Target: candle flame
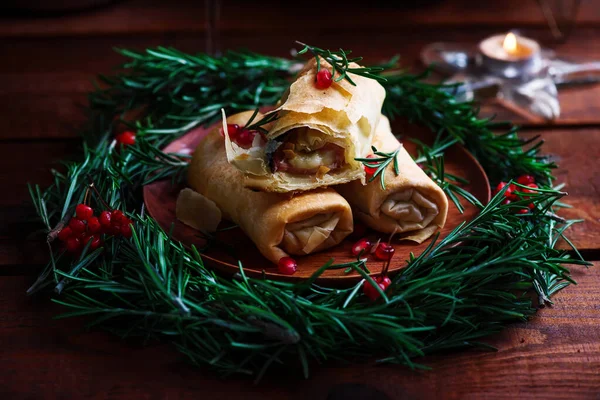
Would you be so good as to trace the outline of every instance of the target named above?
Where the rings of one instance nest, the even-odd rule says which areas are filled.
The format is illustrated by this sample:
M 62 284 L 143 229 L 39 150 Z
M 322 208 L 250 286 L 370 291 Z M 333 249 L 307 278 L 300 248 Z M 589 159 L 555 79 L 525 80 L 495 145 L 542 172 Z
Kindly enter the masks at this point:
M 511 32 L 509 32 L 506 36 L 503 42 L 503 47 L 506 52 L 510 54 L 512 54 L 516 53 L 517 49 L 517 39 L 516 35 Z

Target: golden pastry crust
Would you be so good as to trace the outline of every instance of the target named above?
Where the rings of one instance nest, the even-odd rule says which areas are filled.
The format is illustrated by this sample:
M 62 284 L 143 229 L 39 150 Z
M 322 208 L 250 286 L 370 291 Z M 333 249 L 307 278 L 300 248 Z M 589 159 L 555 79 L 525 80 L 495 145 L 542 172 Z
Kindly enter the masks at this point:
M 353 208 L 356 217 L 373 229 L 386 233 L 401 233 L 403 238 L 421 243 L 443 227 L 446 220 L 448 208 L 448 201 L 443 191 L 413 160 L 393 134 L 388 119 L 382 115 L 373 140 L 373 145 L 379 150 L 385 152 L 391 152 L 401 147 L 397 156 L 400 174 L 396 175 L 391 162 L 388 166 L 384 177 L 386 189 L 382 189 L 379 178 L 364 185 L 357 181 L 336 187 L 336 190 L 346 198 Z
M 241 228 L 253 241 L 264 256 L 276 264 L 281 257 L 291 255 L 303 255 L 322 250 L 337 244 L 353 231 L 353 219 L 351 209 L 347 201 L 332 189 L 323 189 L 291 195 L 287 194 L 257 192 L 244 187 L 244 174 L 227 162 L 223 138 L 216 129 L 205 137 L 195 150 L 188 173 L 188 182 L 193 189 L 215 202 L 225 218 L 237 223 Z M 228 118 L 227 123 L 245 123 L 248 118 L 247 112 Z
M 282 104 L 274 112 L 278 112 L 278 118 L 269 128 L 267 139 L 274 139 L 294 130 L 308 128 L 322 133 L 328 140 L 344 149 L 344 165 L 340 168 L 332 169 L 324 174 L 297 174 L 280 171 L 272 172 L 264 158 L 264 154 L 255 151 L 248 157 L 242 153 L 248 153 L 229 140 L 225 141 L 228 160 L 246 174 L 244 184 L 248 187 L 269 192 L 282 192 L 305 191 L 358 180 L 365 183 L 365 175 L 361 163 L 354 159 L 368 155 L 375 130 L 381 114 L 381 110 L 385 96 L 385 89 L 375 80 L 359 76 L 351 75 L 356 87 L 345 80 L 333 83 L 326 91 L 315 87 L 316 59 L 311 59 L 299 74 L 282 100 Z M 321 68 L 332 68 L 325 60 L 321 60 Z M 352 67 L 360 67 L 353 63 Z

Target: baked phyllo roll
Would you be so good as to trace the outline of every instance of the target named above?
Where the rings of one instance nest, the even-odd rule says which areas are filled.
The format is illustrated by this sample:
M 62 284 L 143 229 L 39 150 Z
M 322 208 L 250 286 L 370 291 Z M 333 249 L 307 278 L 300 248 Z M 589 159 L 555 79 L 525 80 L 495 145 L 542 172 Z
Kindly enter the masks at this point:
M 325 188 L 294 195 L 254 191 L 243 186 L 244 175 L 227 161 L 222 136 L 216 129 L 203 139 L 194 152 L 188 175 L 189 185 L 196 191 L 214 202 L 221 211 L 223 217 L 236 223 L 251 239 L 266 258 L 275 263 L 282 257 L 290 255 L 305 255 L 331 247 L 342 241 L 353 229 L 353 220 L 351 208 L 346 200 L 332 189 Z M 247 112 L 229 117 L 227 123 L 243 125 L 249 116 Z
M 262 137 L 255 136 L 255 141 L 250 145 L 234 135 L 226 135 L 226 148 L 228 160 L 246 175 L 245 186 L 263 191 L 277 192 L 304 191 L 357 180 L 365 183 L 365 173 L 361 163 L 354 159 L 368 155 L 385 96 L 385 90 L 376 80 L 349 73 L 355 85 L 345 80 L 334 82 L 328 89 L 318 89 L 315 85 L 317 69 L 316 60 L 312 59 L 304 68 L 281 100 L 281 105 L 269 114 L 276 114 L 276 119 L 270 124 Z M 321 59 L 319 67 L 331 69 L 329 63 Z M 360 68 L 357 64 L 351 63 L 351 67 Z
M 399 148 L 397 156 L 399 175 L 395 173 L 392 163 L 388 165 L 384 176 L 385 190 L 382 186 L 379 179 L 375 179 L 363 186 L 358 180 L 336 187 L 339 193 L 346 198 L 353 208 L 356 218 L 362 221 L 374 230 L 385 233 L 401 233 L 401 237 L 421 243 L 445 225 L 448 207 L 448 201 L 443 191 L 413 160 L 393 134 L 388 119 L 382 115 L 373 140 L 373 146 L 383 152 L 393 152 Z

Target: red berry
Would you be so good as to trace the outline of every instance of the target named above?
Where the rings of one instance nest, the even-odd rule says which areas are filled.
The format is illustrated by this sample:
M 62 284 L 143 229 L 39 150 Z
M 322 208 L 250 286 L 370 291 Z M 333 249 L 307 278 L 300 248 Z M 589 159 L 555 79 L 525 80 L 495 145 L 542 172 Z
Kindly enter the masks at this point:
M 332 76 L 331 72 L 327 69 L 325 68 L 321 68 L 317 74 L 316 77 L 316 87 L 319 89 L 326 89 L 330 87 L 333 81 L 332 80 Z
M 529 209 L 533 210 L 535 207 L 534 203 L 529 203 L 528 205 Z
M 530 211 L 529 210 L 525 208 L 523 209 L 519 209 L 517 212 L 517 214 L 526 214 Z
M 374 286 L 372 286 L 370 282 L 366 281 L 363 285 L 363 292 L 372 302 L 380 297 L 380 294 Z M 380 287 L 382 291 L 384 291 L 388 288 L 382 283 L 377 283 L 379 287 Z
M 367 175 L 373 175 L 377 171 L 378 167 L 370 167 L 366 165 L 364 165 L 364 169 Z M 377 158 L 379 157 L 373 154 L 369 154 L 366 158 Z
M 251 147 L 254 139 L 257 133 L 257 131 L 243 129 L 238 131 L 237 135 L 234 140 L 237 145 L 243 148 L 247 149 Z
M 371 247 L 371 243 L 368 239 L 364 238 L 356 242 L 353 246 L 351 250 L 351 251 L 354 256 L 358 256 L 360 254 L 367 254 Z
M 508 199 L 513 200 L 518 200 L 518 196 L 515 193 L 518 189 L 514 184 L 510 184 L 509 187 L 505 193 L 505 195 Z
M 74 237 L 70 237 L 66 242 L 66 247 L 69 252 L 74 253 L 78 252 L 80 249 L 81 244 L 79 239 Z
M 90 207 L 84 204 L 78 204 L 75 211 L 77 218 L 81 219 L 82 220 L 87 220 L 91 217 L 93 216 L 93 209 Z
M 114 236 L 117 236 L 121 234 L 121 225 L 117 224 L 112 224 L 108 232 Z
M 63 241 L 63 242 L 70 238 L 72 236 L 72 232 L 73 233 L 71 228 L 67 226 L 60 231 L 58 235 L 59 240 Z
M 87 244 L 91 239 L 92 241 L 92 235 L 90 235 L 86 233 L 83 233 L 80 238 L 80 242 L 82 245 L 83 246 L 87 245 Z
M 519 177 L 518 177 L 516 181 L 518 183 L 522 185 L 527 185 L 535 182 L 535 178 L 533 176 L 529 175 L 523 175 Z
M 297 267 L 297 263 L 296 262 L 293 258 L 289 257 L 283 257 L 279 260 L 278 265 L 278 272 L 285 275 L 293 275 L 296 271 Z
M 131 238 L 132 234 L 132 230 L 129 224 L 131 222 L 129 221 L 130 222 L 126 225 L 122 225 L 120 229 L 120 233 L 126 238 Z
M 515 185 L 514 184 L 510 184 L 506 189 L 504 193 L 505 197 L 511 200 L 516 200 L 519 198 L 513 194 L 516 190 L 517 189 Z M 497 186 L 495 190 L 495 193 L 497 193 L 504 189 L 504 187 L 508 184 L 504 182 L 500 182 Z
M 395 252 L 395 250 L 393 246 L 387 244 L 382 242 L 383 243 L 379 243 L 378 247 L 376 249 L 375 254 L 375 258 L 380 259 L 378 260 L 386 261 L 391 260 Z
M 122 211 L 118 210 L 113 210 L 111 214 L 111 224 L 121 224 L 123 219 L 125 216 Z
M 506 198 L 500 203 L 503 205 L 507 205 L 511 203 L 511 200 L 507 198 Z
M 520 191 L 525 194 L 535 194 L 539 193 L 535 190 L 531 190 L 534 189 L 538 189 L 538 186 L 534 183 L 529 183 L 531 184 L 526 184 L 527 188 L 519 188 L 519 192 Z
M 85 231 L 86 227 L 85 223 L 81 220 L 76 218 L 72 218 L 69 223 L 69 226 L 74 234 L 79 234 Z
M 385 287 L 384 291 L 392 283 L 390 278 L 387 276 L 380 276 L 376 278 L 376 282 L 379 284 L 383 284 Z
M 228 134 L 231 140 L 234 140 L 235 136 L 236 137 L 240 127 L 239 126 L 238 124 L 227 124 L 227 128 Z M 220 133 L 224 138 L 224 133 L 223 128 L 220 128 Z
M 505 185 L 506 187 L 506 183 L 501 181 L 496 187 L 494 191 L 495 194 L 499 193 L 504 187 Z
M 100 224 L 104 227 L 110 226 L 111 222 L 111 213 L 108 211 L 102 211 L 99 217 L 99 220 Z
M 93 250 L 97 249 L 101 245 L 101 241 L 99 237 L 97 235 L 93 235 L 92 237 L 92 241 L 90 245 L 90 249 Z
M 102 226 L 101 225 L 98 218 L 96 217 L 92 217 L 88 219 L 87 224 L 88 232 L 93 233 L 99 232 Z
M 134 144 L 136 140 L 136 134 L 130 131 L 126 131 L 116 136 L 116 142 L 125 146 Z

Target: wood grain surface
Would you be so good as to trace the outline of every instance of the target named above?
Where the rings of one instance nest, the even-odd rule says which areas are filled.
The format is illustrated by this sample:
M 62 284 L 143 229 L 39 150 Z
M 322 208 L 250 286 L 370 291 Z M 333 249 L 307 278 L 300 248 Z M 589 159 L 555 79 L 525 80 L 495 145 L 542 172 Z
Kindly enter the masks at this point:
M 569 237 L 588 259 L 596 260 L 592 269 L 574 268 L 574 276 L 578 283 L 557 294 L 554 306 L 542 310 L 528 322 L 514 325 L 487 340 L 498 348 L 497 352 L 462 351 L 426 357 L 418 361 L 434 369 L 427 372 L 415 372 L 405 368 L 367 363 L 313 366 L 310 380 L 298 380 L 296 370 L 280 369 L 255 387 L 247 378 L 220 378 L 208 370 L 191 368 L 169 344 L 124 342 L 103 332 L 85 330 L 84 319 L 58 320 L 52 319 L 61 309 L 43 297 L 25 297 L 25 291 L 47 260 L 46 244 L 35 234 L 26 182 L 50 184 L 50 168 L 59 168 L 57 161 L 77 155 L 80 142 L 76 133 L 85 119 L 81 109 L 96 73 L 109 73 L 124 60 L 113 51 L 113 47 L 141 49 L 157 45 L 174 46 L 186 51 L 204 51 L 207 32 L 206 1 L 122 0 L 96 9 L 46 15 L 4 11 L 0 17 L 0 114 L 4 129 L 0 130 L 0 364 L 0 399 L 159 399 L 172 398 L 251 399 L 360 399 L 599 398 L 600 390 L 600 110 L 600 85 L 561 90 L 562 116 L 555 123 L 532 122 L 499 107 L 485 106 L 482 113 L 522 124 L 524 136 L 540 135 L 545 140 L 544 151 L 553 155 L 559 165 L 556 182 L 566 182 L 567 202 L 575 207 L 560 211 L 564 217 L 584 220 L 570 230 Z M 477 2 L 466 0 L 422 0 L 410 2 L 345 2 L 342 7 L 315 9 L 314 3 L 264 1 L 259 4 L 237 0 L 222 0 L 218 22 L 220 50 L 245 48 L 278 56 L 288 56 L 295 39 L 327 48 L 348 47 L 371 64 L 401 53 L 403 66 L 420 71 L 419 53 L 425 44 L 437 41 L 473 43 L 490 34 L 516 29 L 557 51 L 561 56 L 584 60 L 600 59 L 600 8 L 596 0 L 582 0 L 574 33 L 563 44 L 553 39 L 536 0 Z
M 297 371 L 280 371 L 267 377 L 260 385 L 254 386 L 251 380 L 237 377 L 224 380 L 207 370 L 192 369 L 168 344 L 151 343 L 146 346 L 123 342 L 106 333 L 85 331 L 82 320 L 51 320 L 61 309 L 40 298 L 27 298 L 23 294 L 33 277 L 5 277 L 0 280 L 0 340 L 3 344 L 0 360 L 4 382 L 0 386 L 0 398 L 79 398 L 102 399 L 138 398 L 154 399 L 175 398 L 179 399 L 196 398 L 210 394 L 211 399 L 358 399 L 507 398 L 514 397 L 530 399 L 595 398 L 600 391 L 600 346 L 598 332 L 600 321 L 600 262 L 588 270 L 577 268 L 573 274 L 579 285 L 570 287 L 556 295 L 554 307 L 543 309 L 527 323 L 516 324 L 486 341 L 497 348 L 498 352 L 478 351 L 458 351 L 416 360 L 431 367 L 432 371 L 416 372 L 400 366 L 375 365 L 373 361 L 350 365 L 313 365 L 310 379 L 306 381 L 292 377 Z

